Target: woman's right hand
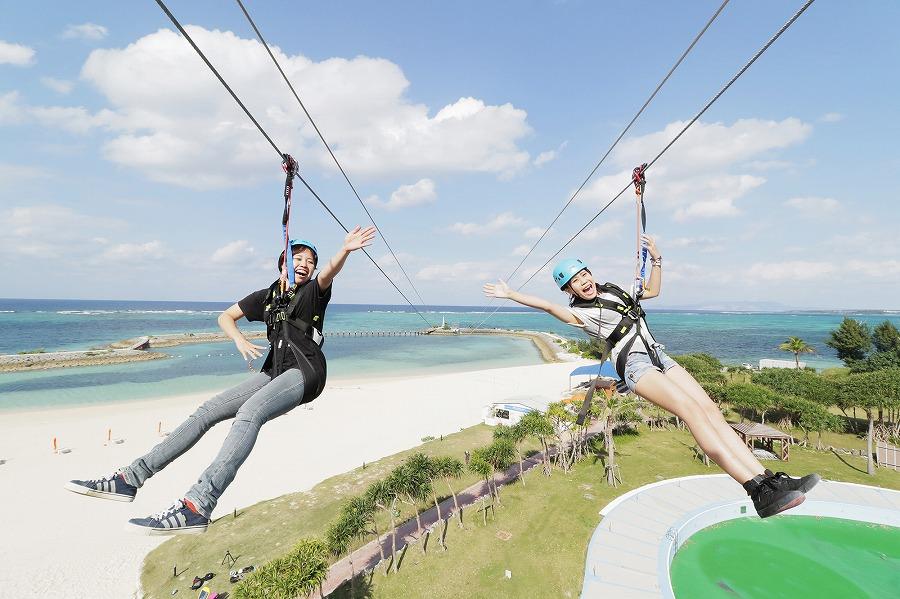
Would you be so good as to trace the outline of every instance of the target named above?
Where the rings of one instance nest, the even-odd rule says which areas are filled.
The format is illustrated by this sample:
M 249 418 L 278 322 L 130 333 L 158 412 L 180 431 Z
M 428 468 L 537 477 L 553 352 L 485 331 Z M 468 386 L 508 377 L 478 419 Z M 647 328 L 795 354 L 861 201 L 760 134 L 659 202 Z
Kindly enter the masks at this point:
M 245 360 L 252 360 L 261 357 L 262 351 L 267 349 L 266 347 L 254 345 L 241 335 L 241 336 L 234 340 L 235 345 Z
M 486 296 L 501 299 L 505 299 L 510 297 L 511 291 L 506 282 L 499 280 L 496 284 L 488 283 L 483 286 L 483 291 Z

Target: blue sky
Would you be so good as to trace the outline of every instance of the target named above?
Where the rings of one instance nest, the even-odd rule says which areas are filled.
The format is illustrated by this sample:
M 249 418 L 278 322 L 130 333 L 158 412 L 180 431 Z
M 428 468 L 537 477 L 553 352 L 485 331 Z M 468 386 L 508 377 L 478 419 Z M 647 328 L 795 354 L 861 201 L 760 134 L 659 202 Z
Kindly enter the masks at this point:
M 720 2 L 322 3 L 246 2 L 253 15 L 426 302 L 436 304 L 482 304 L 481 283 L 508 275 Z M 0 31 L 0 218 L 6 227 L 0 243 L 0 297 L 233 300 L 272 281 L 280 239 L 282 173 L 276 156 L 157 8 L 156 3 L 63 2 L 52 8 L 20 3 L 7 9 Z M 646 198 L 650 228 L 665 258 L 663 292 L 656 306 L 785 306 L 803 308 L 900 308 L 897 123 L 900 6 L 882 2 L 847 3 L 819 0 L 649 172 Z M 520 285 L 625 183 L 632 166 L 652 158 L 668 140 L 800 5 L 796 3 L 732 1 L 592 181 L 510 283 Z M 303 174 L 346 224 L 365 224 L 366 215 L 335 169 L 235 3 L 172 1 L 169 5 L 283 150 L 298 156 Z M 630 196 L 622 198 L 562 255 L 583 257 L 598 278 L 628 284 L 633 267 L 634 209 Z M 345 303 L 403 303 L 398 294 L 362 255 L 354 255 L 337 282 L 334 301 Z M 292 232 L 315 240 L 323 256 L 336 251 L 344 233 L 300 187 L 295 192 Z M 370 250 L 410 298 L 414 297 L 381 242 Z M 544 271 L 524 290 L 552 299 L 563 299 Z

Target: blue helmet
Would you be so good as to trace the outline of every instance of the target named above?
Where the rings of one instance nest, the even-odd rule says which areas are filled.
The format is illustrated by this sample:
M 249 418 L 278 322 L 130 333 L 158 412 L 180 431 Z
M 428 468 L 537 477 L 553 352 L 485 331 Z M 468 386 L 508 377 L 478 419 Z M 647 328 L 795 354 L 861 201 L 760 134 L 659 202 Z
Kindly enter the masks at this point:
M 564 288 L 576 274 L 583 270 L 588 270 L 586 265 L 581 259 L 562 259 L 555 267 L 553 271 L 553 279 L 560 289 Z
M 310 249 L 313 255 L 314 263 L 317 264 L 318 258 L 317 250 L 314 244 L 307 240 L 303 239 L 291 239 L 289 242 L 292 249 L 299 246 L 305 247 Z M 282 251 L 279 257 L 278 264 L 278 270 L 280 271 L 284 262 L 284 251 Z

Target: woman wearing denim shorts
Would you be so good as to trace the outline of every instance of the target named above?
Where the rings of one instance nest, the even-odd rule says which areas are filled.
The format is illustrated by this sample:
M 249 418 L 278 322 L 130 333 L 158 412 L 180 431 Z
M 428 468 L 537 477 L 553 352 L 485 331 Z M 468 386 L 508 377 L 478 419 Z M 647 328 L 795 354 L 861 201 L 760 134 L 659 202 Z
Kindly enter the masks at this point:
M 799 479 L 766 470 L 728 424 L 718 406 L 687 371 L 664 353 L 650 332 L 639 304 L 618 287 L 611 284 L 598 285 L 586 264 L 578 259 L 561 260 L 554 270 L 554 281 L 569 297 L 569 306 L 564 306 L 511 290 L 504 281 L 484 285 L 484 292 L 489 297 L 510 299 L 518 303 L 545 311 L 563 322 L 581 328 L 591 338 L 608 342 L 612 345 L 610 358 L 629 390 L 681 418 L 705 453 L 748 492 L 760 517 L 768 517 L 796 506 L 804 501 L 805 495 L 821 478 L 815 473 Z M 658 296 L 661 288 L 662 258 L 652 238 L 645 235 L 641 237 L 651 258 L 652 268 L 649 280 L 638 300 L 647 300 Z

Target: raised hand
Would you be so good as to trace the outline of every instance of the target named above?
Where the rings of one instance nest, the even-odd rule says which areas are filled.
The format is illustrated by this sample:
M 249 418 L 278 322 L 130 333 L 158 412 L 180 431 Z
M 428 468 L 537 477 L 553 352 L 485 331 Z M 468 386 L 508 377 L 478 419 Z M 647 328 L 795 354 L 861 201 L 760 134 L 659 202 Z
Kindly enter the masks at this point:
M 486 296 L 501 299 L 509 298 L 511 291 L 506 282 L 499 280 L 496 284 L 488 283 L 483 286 L 483 291 Z
M 656 259 L 660 257 L 660 253 L 656 246 L 654 238 L 646 234 L 642 234 L 641 237 L 642 244 L 646 247 L 651 258 Z
M 357 225 L 353 230 L 348 233 L 345 238 L 343 248 L 345 251 L 350 252 L 366 247 L 370 246 L 376 235 L 377 229 L 373 226 L 369 226 L 364 229 Z

